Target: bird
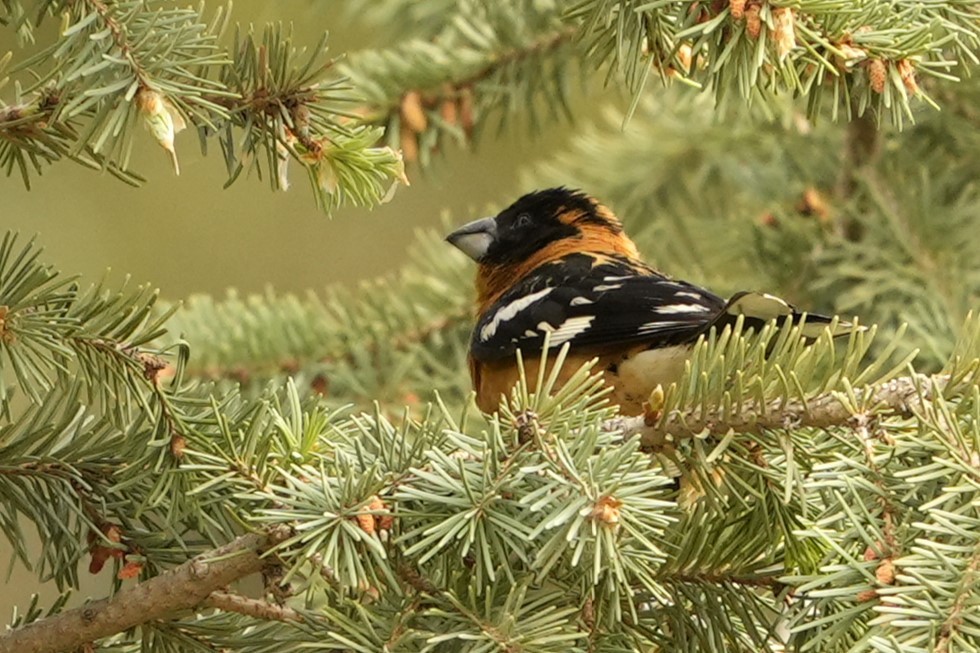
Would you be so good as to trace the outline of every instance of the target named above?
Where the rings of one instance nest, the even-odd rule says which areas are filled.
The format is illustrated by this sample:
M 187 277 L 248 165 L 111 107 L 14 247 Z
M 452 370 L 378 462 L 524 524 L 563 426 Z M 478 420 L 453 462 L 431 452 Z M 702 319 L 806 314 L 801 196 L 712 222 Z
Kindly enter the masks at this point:
M 594 359 L 612 400 L 624 415 L 641 415 L 652 391 L 680 379 L 691 350 L 701 335 L 735 322 L 741 314 L 746 326 L 758 328 L 770 321 L 789 317 L 804 324 L 803 336 L 816 337 L 829 325 L 836 325 L 835 337 L 849 332 L 850 325 L 822 315 L 804 314 L 782 299 L 764 292 L 742 291 L 726 300 L 695 284 L 667 276 L 643 261 L 635 244 L 625 232 L 622 223 L 609 208 L 581 190 L 557 187 L 527 193 L 495 216 L 474 220 L 453 231 L 445 239 L 476 262 L 476 322 L 469 343 L 468 363 L 478 408 L 492 414 L 521 378 L 516 354 L 520 350 L 527 378 L 535 378 L 547 334 L 550 360 L 567 342 L 568 351 L 557 381 L 560 386 L 585 363 Z

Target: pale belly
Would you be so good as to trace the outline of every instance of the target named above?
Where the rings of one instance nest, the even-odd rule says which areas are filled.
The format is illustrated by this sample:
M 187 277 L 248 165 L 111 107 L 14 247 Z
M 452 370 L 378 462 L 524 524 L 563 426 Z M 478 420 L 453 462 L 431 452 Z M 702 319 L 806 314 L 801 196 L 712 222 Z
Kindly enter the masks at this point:
M 616 366 L 614 370 L 606 368 L 604 374 L 607 383 L 613 387 L 612 401 L 620 406 L 623 414 L 634 415 L 641 414 L 643 410 L 642 403 L 647 401 L 652 391 L 659 385 L 666 386 L 680 378 L 684 371 L 690 352 L 690 346 L 677 346 L 666 348 L 641 351 L 634 354 Z

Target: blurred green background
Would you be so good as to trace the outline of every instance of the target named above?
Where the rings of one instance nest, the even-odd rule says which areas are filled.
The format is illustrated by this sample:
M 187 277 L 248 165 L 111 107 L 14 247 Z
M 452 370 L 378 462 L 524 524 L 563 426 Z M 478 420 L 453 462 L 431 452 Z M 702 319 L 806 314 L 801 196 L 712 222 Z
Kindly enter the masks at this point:
M 242 177 L 226 191 L 224 161 L 216 149 L 209 158 L 202 156 L 196 135 L 188 129 L 176 137 L 182 175 L 174 176 L 167 155 L 145 131 L 138 136 L 133 168 L 149 180 L 142 188 L 132 188 L 111 177 L 68 162 L 51 167 L 26 190 L 18 174 L 1 180 L 0 228 L 37 236 L 45 251 L 44 260 L 68 274 L 80 273 L 84 282 L 96 282 L 110 268 L 114 282 L 129 274 L 136 283 L 151 283 L 168 300 L 179 300 L 195 293 L 223 294 L 230 286 L 247 293 L 272 287 L 280 291 L 319 289 L 334 282 L 349 284 L 395 271 L 406 258 L 405 248 L 418 228 L 441 228 L 447 211 L 455 223 L 470 219 L 528 189 L 519 187 L 518 171 L 562 144 L 570 126 L 553 124 L 532 140 L 519 128 L 498 139 L 490 131 L 477 144 L 478 157 L 462 148 L 448 151 L 423 173 L 410 166 L 411 187 L 399 189 L 392 202 L 374 209 L 342 209 L 329 219 L 316 208 L 303 170 L 294 164 L 290 171 L 293 187 L 287 192 L 272 192 L 267 180 Z M 377 34 L 351 21 L 343 2 L 237 0 L 232 21 L 244 25 L 280 21 L 293 25 L 294 45 L 313 47 L 324 30 L 329 31 L 332 56 L 377 45 Z M 30 593 L 37 590 L 35 575 L 14 562 L 0 578 L 0 613 L 9 615 L 15 606 L 25 607 Z M 109 574 L 93 576 L 81 569 L 82 587 L 74 601 L 106 594 Z M 19 50 L 12 30 L 0 30 L 0 53 Z M 42 590 L 41 605 L 47 604 L 57 596 L 53 587 Z M 5 540 L 0 539 L 0 562 L 12 559 Z M 10 102 L 12 88 L 0 90 Z
M 331 220 L 316 209 L 303 170 L 295 163 L 290 171 L 292 187 L 288 192 L 273 192 L 265 179 L 243 177 L 227 190 L 222 188 L 226 178 L 223 160 L 216 148 L 209 157 L 202 156 L 196 134 L 187 129 L 175 138 L 182 174 L 175 177 L 165 152 L 144 131 L 138 139 L 133 168 L 149 180 L 142 188 L 134 189 L 111 177 L 67 162 L 53 166 L 26 191 L 18 175 L 3 179 L 0 227 L 27 235 L 38 234 L 48 260 L 58 268 L 95 281 L 107 269 L 159 287 L 166 299 L 179 299 L 196 292 L 221 293 L 230 286 L 250 293 L 270 286 L 283 291 L 318 288 L 335 281 L 349 282 L 388 273 L 404 260 L 404 247 L 417 227 L 438 227 L 446 209 L 458 223 L 485 211 L 490 202 L 501 202 L 520 192 L 516 173 L 526 164 L 558 144 L 567 126 L 553 126 L 541 138 L 530 139 L 520 130 L 509 131 L 504 139 L 495 139 L 491 130 L 478 144 L 479 159 L 461 149 L 446 152 L 423 174 L 410 166 L 411 187 L 399 189 L 393 201 L 374 210 L 342 208 Z M 329 31 L 331 56 L 377 45 L 377 35 L 352 21 L 343 1 L 281 0 L 275 3 L 240 0 L 233 7 L 233 23 L 261 25 L 274 20 L 293 25 L 295 46 L 314 46 L 323 30 Z M 18 49 L 12 31 L 0 31 L 0 52 Z

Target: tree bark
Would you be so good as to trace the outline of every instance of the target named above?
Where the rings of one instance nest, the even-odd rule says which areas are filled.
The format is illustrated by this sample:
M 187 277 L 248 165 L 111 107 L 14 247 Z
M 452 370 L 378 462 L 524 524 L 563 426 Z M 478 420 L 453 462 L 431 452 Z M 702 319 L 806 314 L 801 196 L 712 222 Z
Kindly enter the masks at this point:
M 0 653 L 54 653 L 73 650 L 91 642 L 119 633 L 143 623 L 165 618 L 175 613 L 200 606 L 216 591 L 239 579 L 260 571 L 265 563 L 262 552 L 286 536 L 279 531 L 243 535 L 226 545 L 198 556 L 160 575 L 120 591 L 110 598 L 103 599 L 25 625 L 0 635 Z

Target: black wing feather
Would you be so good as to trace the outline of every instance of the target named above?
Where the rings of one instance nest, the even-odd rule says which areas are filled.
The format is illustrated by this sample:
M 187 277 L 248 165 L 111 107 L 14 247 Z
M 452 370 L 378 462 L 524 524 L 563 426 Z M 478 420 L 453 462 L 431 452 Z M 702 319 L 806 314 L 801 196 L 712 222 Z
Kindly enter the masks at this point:
M 471 352 L 477 360 L 488 361 L 512 356 L 516 350 L 540 351 L 547 332 L 551 331 L 551 346 L 556 347 L 568 342 L 575 348 L 602 349 L 606 347 L 640 344 L 667 346 L 693 341 L 725 310 L 726 302 L 708 291 L 688 283 L 672 280 L 639 263 L 623 259 L 607 258 L 600 260 L 589 255 L 579 254 L 543 266 L 518 283 L 481 317 L 473 333 Z

